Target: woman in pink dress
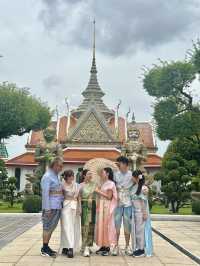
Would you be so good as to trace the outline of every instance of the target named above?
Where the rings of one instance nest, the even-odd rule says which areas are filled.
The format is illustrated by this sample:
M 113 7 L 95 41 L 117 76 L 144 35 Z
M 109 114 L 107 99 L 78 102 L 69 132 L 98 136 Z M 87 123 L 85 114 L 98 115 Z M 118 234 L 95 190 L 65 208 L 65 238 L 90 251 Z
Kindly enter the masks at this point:
M 100 174 L 101 178 L 101 185 L 95 189 L 96 192 L 99 196 L 97 200 L 96 215 L 96 244 L 101 248 L 95 253 L 105 256 L 109 255 L 110 249 L 116 245 L 117 241 L 116 236 L 116 232 L 114 220 L 114 211 L 117 205 L 117 192 L 115 184 L 113 180 L 113 173 L 112 169 L 108 167 L 103 169 Z

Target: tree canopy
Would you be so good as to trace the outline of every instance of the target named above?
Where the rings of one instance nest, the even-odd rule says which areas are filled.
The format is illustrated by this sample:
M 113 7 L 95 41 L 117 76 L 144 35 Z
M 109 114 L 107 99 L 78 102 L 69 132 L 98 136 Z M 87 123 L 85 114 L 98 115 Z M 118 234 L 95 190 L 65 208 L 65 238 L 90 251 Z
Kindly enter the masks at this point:
M 146 69 L 144 73 L 143 86 L 150 96 L 152 96 L 156 99 L 154 107 L 154 116 L 157 126 L 157 134 L 161 140 L 172 140 L 183 137 L 192 138 L 192 140 L 196 139 L 200 146 L 200 106 L 194 102 L 193 93 L 191 85 L 194 80 L 200 72 L 200 41 L 193 45 L 193 49 L 189 53 L 189 58 L 182 61 L 165 62 L 161 61 L 158 65 L 154 65 L 151 69 Z
M 8 138 L 13 135 L 18 135 L 20 136 L 32 130 L 38 130 L 43 129 L 47 127 L 50 121 L 51 115 L 49 108 L 43 103 L 38 99 L 31 95 L 28 89 L 24 88 L 18 88 L 15 84 L 5 83 L 5 82 L 0 84 L 0 140 L 4 138 Z
M 196 40 L 198 41 L 195 43 L 193 43 L 193 49 L 190 51 L 188 53 L 191 59 L 191 61 L 195 67 L 197 72 L 200 74 L 200 40 Z
M 191 189 L 196 191 L 200 191 L 200 151 L 199 144 L 196 139 L 192 140 L 193 139 L 184 138 L 180 139 L 177 139 L 172 142 L 168 147 L 166 155 L 164 156 L 163 165 L 165 168 L 165 160 L 168 159 L 169 154 L 175 154 L 182 157 L 184 164 L 187 169 L 188 173 L 190 177 L 191 185 Z
M 164 192 L 167 199 L 167 202 L 171 204 L 172 209 L 173 213 L 178 212 L 179 208 L 183 206 L 187 201 L 190 197 L 190 192 L 195 184 L 196 187 L 199 179 L 198 176 L 200 168 L 200 158 L 199 160 L 200 151 L 197 143 L 197 147 L 194 144 L 190 145 L 189 141 L 185 138 L 186 139 L 179 140 L 177 139 L 171 142 L 163 158 L 161 170 L 155 175 L 155 180 L 161 180 L 162 187 L 162 191 Z

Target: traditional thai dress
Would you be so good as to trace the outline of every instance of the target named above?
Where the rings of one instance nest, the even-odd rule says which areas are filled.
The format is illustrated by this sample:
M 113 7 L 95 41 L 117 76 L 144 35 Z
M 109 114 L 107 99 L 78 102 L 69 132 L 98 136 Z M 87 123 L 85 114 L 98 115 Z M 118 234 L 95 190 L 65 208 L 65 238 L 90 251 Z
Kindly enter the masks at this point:
M 81 183 L 80 196 L 81 194 L 81 210 L 82 208 L 81 217 L 81 223 L 82 243 L 82 250 L 86 247 L 93 247 L 94 237 L 95 220 L 96 214 L 96 205 L 95 192 L 96 185 L 94 182 L 90 181 L 91 182 L 85 183 L 86 182 Z
M 102 185 L 100 190 L 106 194 L 108 190 L 112 190 L 113 196 L 111 200 L 110 200 L 106 198 L 101 195 L 99 195 L 99 199 L 97 200 L 96 219 L 96 244 L 100 247 L 106 247 L 115 246 L 117 243 L 116 230 L 115 226 L 114 213 L 115 209 L 117 206 L 117 192 L 116 188 L 115 183 L 109 180 L 108 180 L 103 184 Z
M 146 256 L 151 256 L 153 252 L 152 236 L 151 221 L 151 217 L 150 217 L 148 200 L 147 196 L 142 193 L 142 191 L 140 195 L 136 195 L 137 188 L 136 184 L 132 190 L 131 197 L 133 207 L 132 224 L 132 239 L 133 251 L 138 250 L 138 249 L 143 250 L 144 248 Z M 145 208 L 145 210 L 148 216 L 146 221 L 143 218 L 143 208 Z
M 77 198 L 79 193 L 79 185 L 75 182 L 70 186 L 63 184 L 63 188 L 64 198 L 63 207 L 61 215 L 61 242 L 60 246 L 61 250 L 64 248 L 72 248 L 75 250 L 73 251 L 78 251 L 80 247 L 80 216 L 78 212 L 78 208 L 80 208 L 80 206 L 78 206 L 78 202 Z

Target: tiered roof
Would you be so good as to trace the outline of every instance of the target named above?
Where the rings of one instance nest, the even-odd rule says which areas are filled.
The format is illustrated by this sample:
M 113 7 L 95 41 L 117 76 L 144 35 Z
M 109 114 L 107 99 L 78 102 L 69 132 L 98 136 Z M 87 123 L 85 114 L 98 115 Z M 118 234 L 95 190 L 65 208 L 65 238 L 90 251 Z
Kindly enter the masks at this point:
M 140 134 L 139 141 L 144 144 L 147 149 L 152 151 L 157 149 L 157 148 L 154 142 L 153 135 L 152 127 L 150 123 L 146 122 L 141 122 L 137 123 L 137 122 L 133 125 L 139 130 Z M 67 116 L 64 116 L 59 119 L 59 125 L 57 128 L 57 132 L 58 142 L 61 143 L 65 143 L 67 138 L 67 131 L 66 133 L 67 123 L 68 119 Z M 42 131 L 32 131 L 29 140 L 26 147 L 33 148 L 42 140 L 43 140 L 43 135 Z M 124 143 L 126 134 L 125 133 L 126 128 L 125 124 L 125 120 L 123 117 L 119 117 L 119 137 L 120 141 L 122 144 Z M 77 125 L 78 120 L 72 117 L 71 118 L 70 125 L 71 131 L 75 129 Z M 115 123 L 114 118 L 111 118 L 108 124 L 108 128 L 109 127 L 111 131 L 113 131 L 115 127 Z

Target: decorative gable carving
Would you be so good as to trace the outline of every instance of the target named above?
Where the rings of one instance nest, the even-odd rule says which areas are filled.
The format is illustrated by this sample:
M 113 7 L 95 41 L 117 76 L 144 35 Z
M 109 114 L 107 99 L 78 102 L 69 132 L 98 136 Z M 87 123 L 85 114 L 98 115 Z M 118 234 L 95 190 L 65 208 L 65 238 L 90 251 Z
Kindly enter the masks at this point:
M 102 116 L 96 111 L 95 106 L 90 106 L 92 107 L 89 107 L 87 112 L 82 115 L 79 120 L 80 120 L 77 126 L 71 134 L 69 138 L 70 142 L 89 143 L 97 143 L 114 142 L 116 141 L 105 121 L 103 116 Z

